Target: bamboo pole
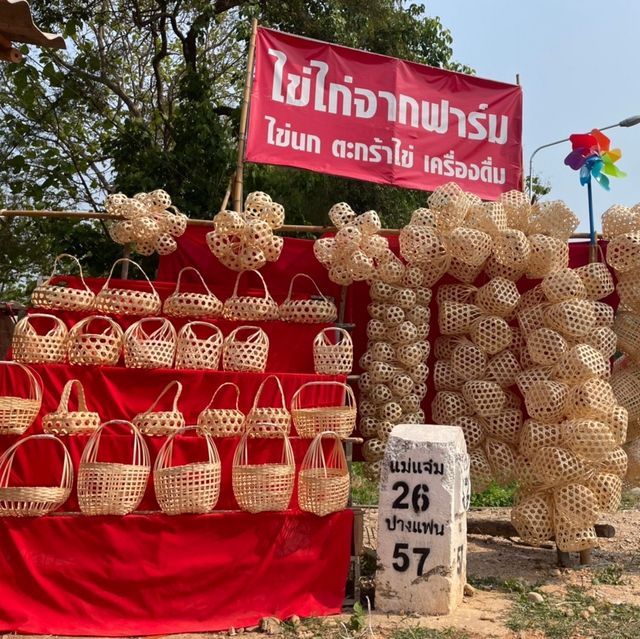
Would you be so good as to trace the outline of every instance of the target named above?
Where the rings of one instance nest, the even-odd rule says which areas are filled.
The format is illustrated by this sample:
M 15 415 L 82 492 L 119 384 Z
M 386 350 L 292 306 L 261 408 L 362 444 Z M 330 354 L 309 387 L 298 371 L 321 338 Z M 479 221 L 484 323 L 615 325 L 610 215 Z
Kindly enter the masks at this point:
M 238 213 L 242 211 L 243 189 L 244 153 L 245 148 L 246 126 L 247 124 L 254 64 L 255 46 L 257 31 L 257 21 L 254 17 L 252 21 L 251 38 L 249 43 L 244 92 L 240 118 L 238 148 L 234 186 L 233 193 L 233 202 L 234 210 Z

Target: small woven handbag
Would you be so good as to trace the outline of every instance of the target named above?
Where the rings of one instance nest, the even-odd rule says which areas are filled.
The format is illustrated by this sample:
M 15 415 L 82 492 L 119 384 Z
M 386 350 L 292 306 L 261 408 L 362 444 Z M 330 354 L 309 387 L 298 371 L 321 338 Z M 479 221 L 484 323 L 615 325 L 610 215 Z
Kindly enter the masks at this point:
M 118 363 L 123 346 L 124 335 L 122 329 L 114 320 L 107 316 L 97 316 L 93 315 L 85 318 L 76 323 L 69 331 L 67 350 L 70 364 L 79 365 L 98 365 L 113 366 Z M 100 331 L 101 324 L 104 328 Z
M 224 304 L 223 313 L 224 318 L 229 320 L 244 321 L 264 321 L 275 320 L 279 318 L 279 309 L 277 304 L 269 292 L 265 280 L 259 271 L 253 270 L 239 272 L 236 279 L 232 296 L 227 299 Z M 254 273 L 261 280 L 263 291 L 263 297 L 245 295 L 243 296 L 238 296 L 238 291 L 240 279 L 244 273 Z
M 265 372 L 269 350 L 269 339 L 266 333 L 260 328 L 256 326 L 242 326 L 233 330 L 225 339 L 223 345 L 223 371 Z M 239 339 L 244 335 L 245 339 Z
M 252 437 L 270 438 L 279 436 L 283 434 L 288 435 L 290 431 L 291 421 L 291 415 L 287 408 L 282 385 L 279 378 L 274 375 L 269 375 L 262 382 L 259 387 L 254 399 L 253 405 L 246 418 L 246 429 Z M 281 406 L 259 406 L 260 402 L 265 386 L 270 380 L 274 380 L 277 386 L 277 397 L 276 401 Z
M 199 318 L 204 317 L 215 318 L 220 316 L 223 306 L 222 302 L 213 294 L 207 286 L 201 274 L 196 268 L 188 266 L 183 268 L 179 271 L 175 289 L 172 294 L 167 297 L 164 303 L 163 310 L 164 314 L 173 317 L 190 317 Z M 180 291 L 182 277 L 185 272 L 193 272 L 202 285 L 206 292 L 204 293 L 186 292 Z
M 333 301 L 323 295 L 314 280 L 308 274 L 300 273 L 293 276 L 291 280 L 287 297 L 284 302 L 280 305 L 280 319 L 284 321 L 302 323 L 329 323 L 334 322 L 337 318 L 337 309 Z M 304 278 L 311 282 L 318 296 L 312 296 L 306 299 L 292 299 L 294 283 L 299 278 Z
M 27 366 L 15 361 L 0 361 L 0 372 L 10 375 L 12 369 L 21 371 L 28 377 L 28 397 L 24 397 L 9 395 L 0 395 L 0 435 L 22 435 L 30 426 L 36 418 L 41 408 L 42 396 L 42 381 L 37 373 Z M 15 384 L 11 384 L 12 389 Z
M 95 299 L 95 295 L 86 284 L 81 265 L 77 258 L 69 254 L 60 254 L 55 258 L 52 271 L 48 279 L 35 287 L 31 297 L 32 306 L 52 310 L 84 311 L 92 308 Z M 60 281 L 55 284 L 50 283 L 55 275 L 59 261 L 64 258 L 69 258 L 78 266 L 82 288 L 74 288 L 64 285 L 64 281 Z
M 149 317 L 134 322 L 124 333 L 124 358 L 126 367 L 139 368 L 171 368 L 173 365 L 176 347 L 177 337 L 173 324 L 167 318 Z M 147 331 L 147 326 L 154 324 L 158 327 L 150 332 Z
M 42 419 L 42 425 L 44 432 L 56 435 L 67 435 L 92 434 L 101 424 L 99 413 L 88 411 L 83 384 L 77 379 L 72 379 L 67 381 L 63 389 L 58 407 L 55 412 L 45 415 Z M 71 393 L 75 388 L 77 395 L 77 409 L 73 411 L 69 409 L 69 402 Z
M 66 356 L 68 333 L 67 329 L 63 321 L 54 315 L 38 313 L 33 313 L 27 315 L 16 323 L 12 343 L 13 360 L 23 363 L 60 363 L 66 361 Z M 33 322 L 34 318 L 42 318 L 42 324 L 46 323 L 51 326 L 45 333 L 42 328 L 34 326 Z
M 313 346 L 314 368 L 316 374 L 327 375 L 334 375 L 349 374 L 353 367 L 353 345 L 351 337 L 348 332 L 344 329 L 336 327 L 327 327 L 319 332 L 314 339 Z
M 134 425 L 139 429 L 141 433 L 148 435 L 168 435 L 185 426 L 185 420 L 183 415 L 178 408 L 178 401 L 182 392 L 182 385 L 178 380 L 173 380 L 167 384 L 149 408 L 145 411 L 136 415 L 132 421 Z M 160 401 L 172 388 L 175 388 L 171 409 L 167 411 L 157 411 L 155 410 Z
M 341 438 L 349 437 L 355 428 L 357 411 L 355 397 L 353 391 L 349 385 L 336 381 L 318 381 L 304 383 L 294 394 L 291 403 L 291 414 L 298 436 L 305 438 L 312 438 L 326 431 L 331 431 Z M 341 402 L 337 405 L 304 407 L 301 397 L 304 390 L 321 389 L 329 386 L 343 389 L 346 402 Z
M 184 325 L 178 332 L 175 362 L 175 368 L 182 369 L 208 369 L 217 370 L 222 352 L 223 338 L 222 331 L 214 324 L 202 321 L 192 321 Z
M 202 431 L 216 437 L 233 437 L 238 436 L 244 433 L 246 416 L 239 408 L 240 389 L 237 385 L 231 382 L 225 382 L 218 387 L 214 392 L 208 404 L 199 414 L 197 422 Z M 231 408 L 222 408 L 215 406 L 211 407 L 216 401 L 218 394 L 225 388 L 233 388 L 235 392 L 235 406 Z

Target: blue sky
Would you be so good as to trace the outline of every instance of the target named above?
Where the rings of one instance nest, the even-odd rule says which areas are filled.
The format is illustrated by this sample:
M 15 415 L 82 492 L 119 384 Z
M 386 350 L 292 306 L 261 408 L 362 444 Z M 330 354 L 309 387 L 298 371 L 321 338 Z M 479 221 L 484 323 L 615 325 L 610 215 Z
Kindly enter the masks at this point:
M 443 25 L 452 32 L 455 59 L 474 68 L 478 76 L 514 83 L 518 73 L 524 96 L 523 142 L 526 174 L 531 153 L 538 146 L 582 132 L 616 123 L 630 115 L 640 115 L 640 80 L 638 70 L 640 55 L 640 3 L 635 0 L 538 0 L 531 2 L 516 0 L 428 0 L 424 3 L 429 15 L 439 16 Z M 607 192 L 594 183 L 594 203 L 596 226 L 600 229 L 600 216 L 612 204 L 632 205 L 640 202 L 640 124 L 630 128 L 618 128 L 605 132 L 611 137 L 612 146 L 621 148 L 623 155 L 617 165 L 628 174 L 624 179 L 612 179 L 611 191 Z M 534 159 L 534 171 L 551 184 L 552 191 L 547 198 L 564 200 L 581 218 L 580 231 L 588 231 L 587 188 L 580 186 L 577 174 L 562 163 L 572 146 L 568 142 L 539 152 Z

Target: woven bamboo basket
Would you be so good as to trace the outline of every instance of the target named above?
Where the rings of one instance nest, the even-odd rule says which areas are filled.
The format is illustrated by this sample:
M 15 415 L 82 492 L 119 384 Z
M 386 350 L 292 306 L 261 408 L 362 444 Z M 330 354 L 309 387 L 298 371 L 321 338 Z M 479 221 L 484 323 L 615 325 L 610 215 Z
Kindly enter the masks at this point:
M 357 411 L 355 397 L 353 391 L 349 385 L 335 381 L 318 382 L 308 382 L 304 384 L 294 393 L 291 403 L 291 417 L 295 426 L 298 436 L 305 438 L 313 438 L 326 431 L 331 431 L 341 438 L 349 437 L 355 428 Z M 304 390 L 321 389 L 329 386 L 341 388 L 344 392 L 345 401 L 337 405 L 323 406 L 303 407 L 302 395 Z
M 494 237 L 504 233 L 507 229 L 507 220 L 505 212 L 501 202 L 497 201 L 491 202 L 485 202 L 479 201 L 472 206 L 465 222 L 469 226 L 483 231 Z
M 260 321 L 275 320 L 279 318 L 279 308 L 275 301 L 269 293 L 266 282 L 260 272 L 255 270 L 239 272 L 236 279 L 232 295 L 225 301 L 223 309 L 223 315 L 226 319 L 240 321 Z M 261 282 L 263 290 L 263 296 L 238 296 L 238 289 L 241 277 L 245 272 L 250 272 L 255 274 Z
M 627 471 L 631 469 L 632 459 L 632 451 L 635 442 L 630 442 L 629 444 L 625 444 L 625 448 L 616 448 L 609 454 L 605 460 L 596 464 L 596 469 L 600 472 L 614 474 L 621 478 L 625 478 Z
M 385 282 L 392 284 L 399 284 L 403 279 L 405 272 L 405 265 L 390 249 L 386 255 L 379 261 L 376 268 L 370 273 L 366 272 L 361 275 L 358 280 L 372 279 L 374 276 Z
M 241 439 L 234 454 L 232 470 L 232 485 L 235 498 L 241 510 L 253 513 L 269 511 L 283 511 L 287 509 L 293 493 L 295 474 L 295 466 L 292 448 L 288 437 L 280 432 L 283 439 L 283 448 L 280 463 L 249 464 L 248 446 L 250 433 L 246 432 Z M 277 425 L 261 427 L 261 430 L 277 432 Z
M 628 412 L 628 421 L 632 423 L 640 420 L 640 376 L 635 368 L 629 369 L 621 369 L 615 372 L 611 379 L 611 386 L 618 403 L 626 408 Z
M 540 286 L 548 301 L 553 303 L 578 298 L 586 298 L 586 289 L 578 272 L 569 268 L 564 268 L 553 272 L 543 279 Z
M 471 304 L 445 301 L 439 306 L 439 322 L 440 332 L 444 335 L 460 335 L 468 333 L 473 322 L 480 317 L 481 311 L 479 307 Z
M 302 462 L 298 475 L 298 502 L 301 510 L 322 516 L 343 510 L 347 507 L 350 488 L 350 481 L 346 458 L 339 435 L 331 432 L 321 432 L 316 435 L 309 447 Z M 333 439 L 333 445 L 328 460 L 325 456 L 322 442 L 324 438 Z
M 608 327 L 612 328 L 614 324 L 614 311 L 611 306 L 602 302 L 597 301 L 592 303 L 595 315 L 595 323 L 594 327 Z
M 484 268 L 484 263 L 479 265 L 469 265 L 456 258 L 452 257 L 448 270 L 448 274 L 463 283 L 471 284 L 477 280 Z
M 261 383 L 256 393 L 252 407 L 246 417 L 246 429 L 252 437 L 270 438 L 289 434 L 291 425 L 291 415 L 286 406 L 283 388 L 279 378 L 274 375 L 268 375 Z M 266 384 L 271 380 L 275 381 L 279 400 L 280 406 L 260 406 L 260 401 Z
M 218 370 L 224 338 L 221 330 L 214 324 L 202 321 L 192 321 L 184 325 L 180 330 L 177 336 L 175 363 L 175 369 L 207 369 Z
M 199 318 L 204 317 L 215 318 L 221 315 L 223 304 L 210 290 L 207 286 L 200 272 L 195 267 L 184 267 L 179 271 L 175 289 L 172 294 L 167 297 L 163 306 L 163 311 L 165 315 L 176 317 L 190 317 Z M 206 292 L 205 293 L 185 292 L 180 290 L 183 275 L 186 271 L 193 272 Z
M 522 455 L 530 460 L 533 457 L 537 450 L 543 447 L 551 447 L 558 446 L 561 441 L 561 428 L 559 424 L 540 423 L 532 419 L 526 419 L 519 436 L 519 450 Z
M 74 477 L 72 461 L 68 451 L 63 442 L 51 434 L 37 434 L 20 439 L 7 449 L 0 457 L 0 516 L 27 517 L 41 516 L 59 508 L 66 502 L 72 490 Z M 55 441 L 61 448 L 63 452 L 63 461 L 61 478 L 58 486 L 10 486 L 11 473 L 16 453 L 23 445 L 36 440 L 42 440 Z
M 534 454 L 531 460 L 532 469 L 534 473 L 544 485 L 549 487 L 565 485 L 570 482 L 578 480 L 586 474 L 588 469 L 585 461 L 571 452 L 563 448 L 551 446 L 551 447 L 544 446 L 538 449 Z
M 532 234 L 527 237 L 531 247 L 531 251 L 527 267 L 527 276 L 534 279 L 543 278 L 557 270 L 568 266 L 569 258 L 568 243 L 559 239 L 541 234 Z
M 480 418 L 472 416 L 460 416 L 452 422 L 452 426 L 459 426 L 463 432 L 467 449 L 470 451 L 482 445 L 485 439 L 485 433 Z
M 210 512 L 215 508 L 219 497 L 221 481 L 221 462 L 215 443 L 209 434 L 203 433 L 202 437 L 207 449 L 207 461 L 194 462 L 176 466 L 171 465 L 176 436 L 199 427 L 186 427 L 173 432 L 161 447 L 154 463 L 153 478 L 156 499 L 162 511 L 168 515 L 191 514 L 202 514 Z
M 623 273 L 636 270 L 640 268 L 640 230 L 617 235 L 610 240 L 607 249 L 607 263 L 620 273 Z
M 126 258 L 120 258 L 112 265 L 109 275 L 103 286 L 96 296 L 94 306 L 96 310 L 103 313 L 144 316 L 157 315 L 161 310 L 161 300 L 153 285 L 142 268 L 135 262 Z M 143 275 L 151 290 L 145 291 L 130 289 L 109 288 L 115 267 L 120 263 L 125 261 L 136 267 Z
M 66 360 L 68 333 L 67 329 L 63 321 L 54 315 L 38 313 L 33 313 L 27 315 L 16 323 L 12 343 L 12 354 L 15 361 L 23 363 L 60 363 Z M 34 318 L 40 318 L 52 328 L 41 334 L 32 323 Z
M 547 381 L 551 379 L 553 371 L 551 367 L 536 366 L 538 367 L 523 369 L 516 379 L 516 383 L 520 392 L 525 395 L 533 384 L 540 381 Z
M 332 206 L 328 214 L 333 225 L 338 229 L 340 229 L 354 222 L 356 215 L 351 206 L 343 201 Z
M 267 335 L 261 328 L 254 326 L 242 326 L 235 329 L 224 339 L 222 360 L 224 371 L 265 372 L 269 350 L 269 339 Z M 246 334 L 245 339 L 241 339 L 242 334 Z
M 177 336 L 173 325 L 167 318 L 153 317 L 139 319 L 124 332 L 124 358 L 126 367 L 137 368 L 172 368 L 176 349 Z M 149 324 L 158 326 L 149 333 L 146 328 Z
M 538 546 L 554 537 L 554 519 L 552 506 L 548 498 L 544 493 L 525 496 L 511 511 L 511 520 L 522 540 L 531 545 Z
M 451 373 L 455 376 L 465 381 L 480 379 L 484 379 L 488 359 L 485 351 L 474 344 L 465 340 L 456 346 L 451 355 L 450 365 Z
M 407 266 L 400 284 L 405 287 L 416 289 L 421 288 L 423 285 L 424 277 L 421 269 L 416 266 Z M 431 288 L 424 288 L 421 290 L 428 291 L 429 296 L 431 293 Z
M 396 355 L 394 346 L 384 341 L 370 343 L 366 352 L 371 357 L 369 364 L 374 361 L 393 362 L 396 356 Z M 362 366 L 362 359 L 361 364 Z
M 95 299 L 95 295 L 86 284 L 80 262 L 73 256 L 69 254 L 60 254 L 55 258 L 51 274 L 48 279 L 34 288 L 31 298 L 32 306 L 52 310 L 84 311 L 91 309 Z M 51 281 L 55 275 L 58 264 L 62 258 L 69 258 L 78 266 L 82 288 L 72 288 L 60 282 L 52 285 Z
M 596 497 L 599 510 L 612 513 L 617 511 L 620 505 L 622 493 L 622 479 L 615 475 L 604 473 L 598 473 L 587 480 L 586 484 Z
M 581 528 L 575 526 L 572 521 L 568 521 L 558 515 L 555 520 L 555 537 L 557 548 L 563 552 L 576 552 L 592 548 L 597 547 L 598 543 L 595 528 L 592 526 Z
M 572 419 L 561 423 L 561 437 L 562 445 L 580 457 L 593 462 L 602 462 L 618 446 L 607 424 L 598 421 L 587 419 Z
M 627 440 L 627 435 L 629 423 L 627 408 L 616 404 L 608 415 L 605 423 L 607 423 L 616 442 L 617 446 L 624 444 Z M 629 437 L 629 439 L 636 438 L 634 437 Z
M 338 375 L 349 374 L 353 367 L 353 344 L 350 335 L 346 330 L 336 327 L 329 327 L 320 331 L 314 338 L 313 345 L 314 370 L 316 374 L 327 375 Z
M 631 311 L 640 315 L 640 284 L 636 272 L 632 272 L 620 276 L 618 280 L 616 291 L 620 299 L 619 310 Z
M 494 355 L 510 346 L 513 339 L 513 333 L 509 325 L 505 319 L 501 317 L 487 315 L 479 318 L 472 323 L 470 329 L 471 338 L 478 347 L 490 355 Z
M 522 370 L 518 359 L 513 351 L 507 349 L 497 354 L 490 359 L 485 370 L 486 379 L 497 383 L 503 388 L 515 384 L 518 376 Z
M 595 327 L 596 317 L 593 301 L 582 299 L 572 299 L 548 305 L 545 310 L 545 322 L 549 328 L 551 328 L 570 338 L 579 338 L 585 336 Z
M 486 314 L 502 317 L 509 317 L 515 310 L 519 302 L 521 297 L 516 285 L 513 281 L 501 277 L 497 277 L 492 279 L 486 284 L 478 289 L 475 296 L 475 304 L 481 308 Z
M 543 366 L 550 366 L 562 360 L 566 355 L 568 348 L 568 344 L 561 334 L 549 328 L 539 328 L 529 333 L 526 339 L 527 350 L 531 358 L 534 363 Z
M 0 435 L 22 435 L 31 425 L 40 411 L 42 399 L 42 381 L 37 373 L 27 366 L 15 361 L 0 361 L 0 370 L 8 371 L 12 368 L 22 371 L 27 377 L 29 382 L 28 397 L 24 397 L 5 395 L 0 396 Z
M 519 271 L 525 271 L 531 254 L 531 246 L 527 237 L 523 231 L 513 228 L 509 228 L 493 237 L 495 261 L 500 265 L 508 269 Z
M 533 206 L 529 223 L 529 233 L 539 233 L 556 238 L 566 243 L 579 224 L 579 219 L 563 201 L 558 200 L 539 202 Z
M 494 477 L 499 484 L 507 484 L 515 480 L 517 473 L 516 453 L 514 448 L 505 442 L 488 437 L 484 445 L 485 453 Z
M 516 190 L 512 190 L 501 194 L 499 200 L 502 204 L 507 218 L 507 223 L 509 228 L 518 229 L 526 232 L 528 228 L 531 211 L 531 204 L 529 199 L 526 194 L 521 191 Z
M 422 225 L 409 224 L 402 229 L 399 236 L 399 240 L 400 254 L 409 264 L 423 266 L 442 260 L 447 254 L 447 250 L 441 238 L 435 229 Z
M 292 277 L 287 297 L 280 306 L 280 319 L 284 321 L 303 323 L 329 323 L 334 322 L 337 318 L 337 310 L 333 301 L 323 295 L 314 280 L 309 275 L 302 273 L 298 273 Z M 294 283 L 299 278 L 304 278 L 311 282 L 317 293 L 317 297 L 313 296 L 306 299 L 292 299 Z
M 112 420 L 101 425 L 90 437 L 83 451 L 79 466 L 77 488 L 79 506 L 84 515 L 125 515 L 135 510 L 143 498 L 150 472 L 150 458 L 148 448 L 141 434 L 132 423 L 122 420 Z M 133 449 L 131 463 L 102 462 L 97 460 L 102 434 L 105 428 L 116 426 L 127 426 L 133 436 Z
M 143 434 L 150 435 L 168 435 L 185 426 L 185 420 L 183 415 L 178 408 L 178 401 L 182 392 L 182 384 L 176 380 L 171 380 L 164 388 L 149 408 L 145 411 L 136 415 L 132 421 L 134 426 Z M 155 410 L 162 399 L 172 388 L 175 388 L 171 408 L 170 410 L 160 411 Z
M 436 295 L 436 300 L 438 307 L 442 306 L 446 302 L 455 302 L 463 304 L 470 304 L 474 303 L 478 288 L 470 284 L 458 283 L 453 284 L 444 284 L 438 287 Z
M 435 396 L 432 405 L 432 416 L 435 423 L 447 425 L 451 423 L 460 416 L 472 415 L 474 411 L 467 402 L 462 393 L 453 391 L 438 391 Z
M 613 278 L 605 263 L 601 262 L 595 262 L 576 268 L 575 271 L 579 276 L 582 281 L 587 297 L 593 300 L 599 300 L 608 296 L 614 292 L 615 287 Z
M 246 416 L 239 408 L 240 389 L 237 385 L 231 382 L 225 382 L 218 387 L 214 392 L 209 402 L 199 415 L 197 421 L 198 425 L 203 432 L 215 437 L 234 437 L 243 434 L 245 430 L 245 422 Z M 233 388 L 235 392 L 235 403 L 233 407 L 229 408 L 223 408 L 216 406 L 211 406 L 216 403 L 219 392 L 225 388 Z
M 463 263 L 472 266 L 478 266 L 484 264 L 491 253 L 493 248 L 493 241 L 491 235 L 481 230 L 464 227 L 457 227 L 452 231 L 448 237 L 448 248 L 452 257 L 459 260 Z
M 613 329 L 617 335 L 618 339 L 618 348 L 634 362 L 640 362 L 640 316 L 629 312 L 619 312 L 615 318 Z
M 101 422 L 99 414 L 88 410 L 85 396 L 85 392 L 81 382 L 75 378 L 67 381 L 63 389 L 58 407 L 55 412 L 45 415 L 42 419 L 42 427 L 45 433 L 57 435 L 69 435 L 90 434 L 98 428 Z M 69 410 L 70 393 L 75 389 L 77 396 L 77 410 Z
M 484 452 L 480 447 L 469 452 L 470 464 L 470 471 L 472 491 L 476 493 L 484 491 L 489 486 L 493 479 L 493 473 L 486 456 Z
M 364 442 L 361 450 L 363 458 L 368 462 L 375 462 L 383 459 L 386 447 L 386 443 L 380 439 L 376 438 L 371 438 Z
M 554 423 L 566 416 L 568 405 L 569 390 L 567 385 L 559 382 L 547 380 L 548 381 L 536 381 L 530 384 L 524 393 L 524 397 L 527 411 L 531 418 L 544 423 Z
M 124 336 L 122 329 L 114 320 L 107 316 L 89 316 L 79 321 L 69 330 L 67 351 L 70 364 L 79 365 L 96 365 L 113 366 L 118 363 L 123 348 Z M 95 324 L 104 326 L 101 332 L 96 331 Z
M 435 219 L 439 230 L 450 230 L 461 225 L 466 215 L 470 205 L 470 201 L 465 192 L 459 187 L 457 183 L 450 182 L 438 187 L 429 197 L 428 202 L 429 207 L 435 214 Z
M 558 380 L 573 385 L 579 384 L 595 377 L 604 380 L 610 378 L 610 365 L 609 360 L 605 358 L 601 352 L 587 344 L 581 343 L 572 347 L 564 356 L 558 366 L 557 371 L 557 376 Z
M 422 362 L 426 361 L 430 353 L 430 343 L 422 340 L 408 344 L 398 345 L 395 349 L 395 358 L 401 366 L 409 368 L 415 366 Z
M 617 235 L 640 230 L 640 219 L 634 209 L 636 209 L 616 204 L 607 209 L 602 216 L 602 232 L 603 236 L 606 240 L 610 240 Z
M 523 422 L 523 416 L 521 411 L 516 408 L 507 408 L 497 415 L 483 418 L 483 426 L 488 435 L 493 438 L 509 444 L 516 445 L 518 443 Z

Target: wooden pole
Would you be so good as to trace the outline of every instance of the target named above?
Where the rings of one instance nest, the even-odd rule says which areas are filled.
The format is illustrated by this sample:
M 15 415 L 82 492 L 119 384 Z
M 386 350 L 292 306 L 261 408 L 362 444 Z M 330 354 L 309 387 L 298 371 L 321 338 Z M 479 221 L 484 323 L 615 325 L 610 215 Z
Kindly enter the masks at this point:
M 235 179 L 235 172 L 230 178 L 228 184 L 221 206 L 219 210 L 221 211 L 226 210 L 231 194 L 231 193 Z
M 243 190 L 243 177 L 246 128 L 247 124 L 254 64 L 255 46 L 258 22 L 255 18 L 252 21 L 252 28 L 248 51 L 245 85 L 241 110 L 239 132 L 238 148 L 235 177 L 233 193 L 233 205 L 236 212 L 242 212 Z

